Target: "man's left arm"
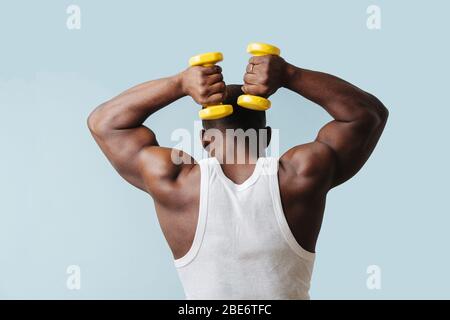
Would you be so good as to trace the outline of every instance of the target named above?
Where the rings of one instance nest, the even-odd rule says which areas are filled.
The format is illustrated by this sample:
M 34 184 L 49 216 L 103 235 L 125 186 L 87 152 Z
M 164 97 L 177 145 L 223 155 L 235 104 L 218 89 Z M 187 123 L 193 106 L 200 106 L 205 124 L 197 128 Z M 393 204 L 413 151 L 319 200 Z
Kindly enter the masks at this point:
M 244 92 L 256 95 L 268 96 L 276 91 L 280 86 L 291 90 L 316 103 L 328 112 L 335 119 L 323 126 L 319 132 L 315 141 L 309 144 L 297 146 L 289 150 L 282 158 L 287 159 L 304 176 L 304 171 L 313 172 L 312 180 L 326 181 L 325 189 L 331 188 L 344 182 L 357 173 L 367 160 L 374 149 L 386 123 L 388 112 L 382 103 L 374 96 L 339 78 L 325 73 L 299 68 L 288 63 L 279 56 L 266 56 L 252 57 L 249 62 L 255 66 L 247 69 L 244 79 L 245 84 L 243 88 Z

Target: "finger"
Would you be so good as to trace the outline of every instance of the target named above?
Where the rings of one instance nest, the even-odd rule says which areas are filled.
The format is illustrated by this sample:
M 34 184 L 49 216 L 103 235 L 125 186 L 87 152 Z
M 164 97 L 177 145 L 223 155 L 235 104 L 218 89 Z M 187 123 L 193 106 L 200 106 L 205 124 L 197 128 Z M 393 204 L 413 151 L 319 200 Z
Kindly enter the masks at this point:
M 267 56 L 253 56 L 249 59 L 249 63 L 251 64 L 258 65 L 263 63 L 267 60 Z
M 214 74 L 207 76 L 206 83 L 209 85 L 215 84 L 215 83 L 223 81 L 223 75 L 220 73 L 216 73 L 218 74 Z
M 265 65 L 261 64 L 257 65 L 252 65 L 252 68 L 247 73 L 253 74 L 257 74 L 263 72 L 261 71 L 265 71 L 264 70 Z
M 250 63 L 249 63 L 246 68 L 246 73 L 253 73 L 253 72 L 255 65 Z
M 214 104 L 218 104 L 222 102 L 224 97 L 224 93 L 215 93 L 207 98 L 205 104 L 210 105 Z
M 260 86 L 251 84 L 248 84 L 244 85 L 244 91 L 246 94 L 260 96 L 264 94 L 265 93 L 261 90 Z
M 202 67 L 202 71 L 204 75 L 210 75 L 220 73 L 222 72 L 222 68 L 220 66 L 216 65 L 212 66 L 208 66 L 206 67 L 204 66 Z
M 246 73 L 243 79 L 245 84 L 257 84 L 258 82 L 258 78 L 255 74 L 251 73 Z
M 226 87 L 224 82 L 222 81 L 220 82 L 218 82 L 212 85 L 208 88 L 208 96 L 211 96 L 217 93 L 224 93 Z

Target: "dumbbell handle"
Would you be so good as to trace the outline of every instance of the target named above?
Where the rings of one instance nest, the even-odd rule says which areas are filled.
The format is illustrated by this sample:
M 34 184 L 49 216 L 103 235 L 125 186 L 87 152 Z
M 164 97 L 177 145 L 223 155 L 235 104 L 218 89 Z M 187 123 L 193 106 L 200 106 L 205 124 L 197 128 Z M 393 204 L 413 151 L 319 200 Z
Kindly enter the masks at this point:
M 245 94 L 238 97 L 237 104 L 245 108 L 260 111 L 265 111 L 271 107 L 271 102 L 267 99 L 262 97 L 251 95 Z M 280 49 L 275 46 L 269 44 L 261 43 L 250 43 L 247 47 L 247 52 L 255 56 L 272 55 L 280 55 Z
M 233 109 L 232 105 L 217 104 L 219 105 L 205 105 L 199 112 L 199 117 L 203 120 L 210 120 L 219 119 L 227 116 L 233 113 Z M 191 57 L 189 60 L 189 66 L 201 66 L 210 67 L 223 60 L 223 55 L 219 52 L 210 52 Z

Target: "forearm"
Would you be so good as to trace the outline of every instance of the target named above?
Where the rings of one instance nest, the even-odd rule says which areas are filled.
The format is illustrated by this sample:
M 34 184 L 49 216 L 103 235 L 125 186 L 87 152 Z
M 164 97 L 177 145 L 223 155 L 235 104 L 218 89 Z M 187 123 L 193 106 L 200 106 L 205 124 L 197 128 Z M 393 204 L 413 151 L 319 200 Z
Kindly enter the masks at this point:
M 322 106 L 335 120 L 345 122 L 355 121 L 359 119 L 375 118 L 381 116 L 386 110 L 379 100 L 370 94 L 339 78 L 329 74 L 303 69 L 287 64 L 286 71 L 285 87 Z
M 185 95 L 182 89 L 180 74 L 175 76 L 146 82 L 127 90 L 116 97 L 104 103 L 95 109 L 91 114 L 89 118 L 89 126 L 93 132 L 103 132 L 107 131 L 128 129 L 140 127 L 150 115 Z

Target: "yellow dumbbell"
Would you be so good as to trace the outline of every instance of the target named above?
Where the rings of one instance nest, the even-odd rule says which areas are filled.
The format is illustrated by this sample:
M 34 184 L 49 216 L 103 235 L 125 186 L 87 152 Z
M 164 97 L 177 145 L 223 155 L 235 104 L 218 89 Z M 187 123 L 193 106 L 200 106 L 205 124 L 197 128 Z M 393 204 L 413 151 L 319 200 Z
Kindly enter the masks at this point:
M 262 97 L 251 95 L 242 95 L 238 97 L 237 104 L 242 107 L 254 110 L 261 111 L 265 111 L 271 107 L 271 102 L 267 99 Z M 280 55 L 280 49 L 272 45 L 267 44 L 263 43 L 250 43 L 247 47 L 247 52 L 254 56 L 273 55 Z
M 203 120 L 210 120 L 219 119 L 227 116 L 233 113 L 233 109 L 232 105 L 219 104 L 217 105 L 208 105 L 203 106 L 203 109 L 199 111 L 199 117 Z M 189 65 L 192 66 L 206 66 L 204 67 L 212 66 L 219 62 L 223 60 L 223 55 L 219 52 L 211 52 L 194 56 L 189 59 Z

